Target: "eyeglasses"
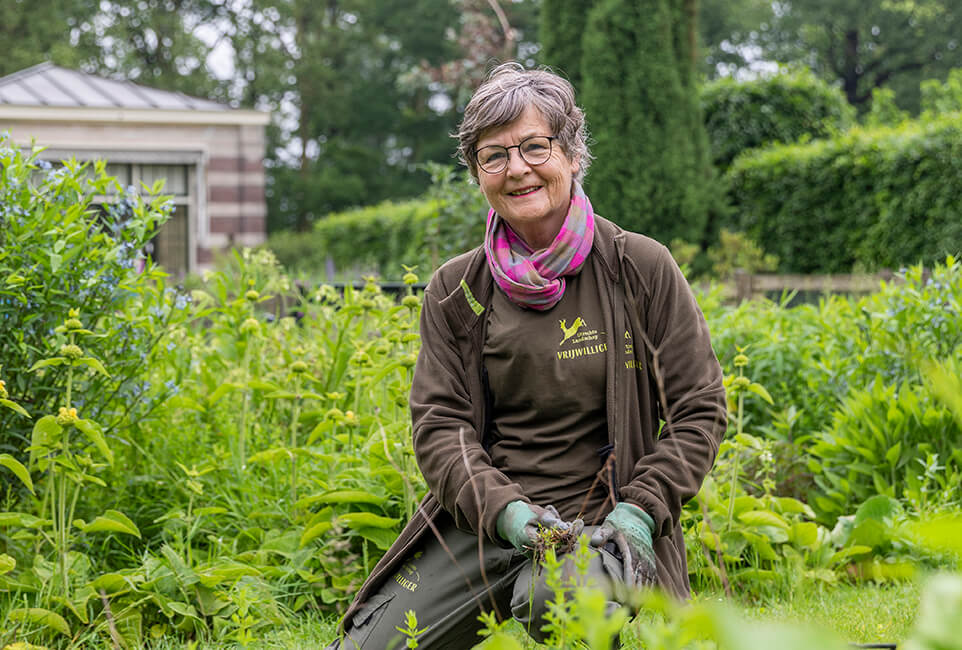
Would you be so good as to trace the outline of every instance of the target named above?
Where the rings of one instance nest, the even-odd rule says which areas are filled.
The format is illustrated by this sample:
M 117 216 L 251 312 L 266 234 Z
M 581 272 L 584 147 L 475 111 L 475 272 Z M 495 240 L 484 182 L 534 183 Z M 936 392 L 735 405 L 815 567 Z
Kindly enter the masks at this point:
M 553 136 L 533 136 L 524 139 L 519 144 L 506 147 L 499 145 L 491 145 L 476 149 L 474 153 L 478 166 L 487 173 L 492 174 L 500 173 L 508 166 L 510 149 L 518 149 L 520 156 L 528 165 L 535 166 L 543 164 L 550 158 L 552 150 L 552 141 L 557 138 Z

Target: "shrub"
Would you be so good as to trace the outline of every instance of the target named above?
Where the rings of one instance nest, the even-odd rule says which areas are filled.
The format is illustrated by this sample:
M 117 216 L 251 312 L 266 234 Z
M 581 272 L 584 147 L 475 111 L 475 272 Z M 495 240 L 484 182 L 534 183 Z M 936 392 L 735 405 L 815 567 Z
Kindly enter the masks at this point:
M 726 168 L 738 154 L 748 149 L 775 143 L 791 143 L 803 138 L 825 138 L 849 128 L 855 122 L 855 111 L 840 90 L 818 78 L 807 68 L 790 70 L 784 69 L 778 74 L 749 81 L 739 81 L 729 78 L 720 79 L 706 84 L 701 92 L 701 104 L 712 150 L 714 164 L 720 168 Z
M 85 326 L 97 333 L 82 344 L 92 357 L 109 360 L 110 376 L 94 373 L 74 382 L 73 390 L 84 398 L 73 405 L 79 409 L 82 417 L 97 420 L 108 430 L 122 418 L 141 416 L 153 407 L 145 392 L 141 374 L 145 360 L 155 347 L 177 297 L 153 290 L 163 271 L 148 263 L 144 273 L 138 270 L 142 250 L 169 212 L 166 202 L 155 193 L 145 198 L 124 193 L 118 186 L 118 202 L 98 210 L 93 198 L 104 195 L 117 182 L 104 174 L 104 162 L 82 165 L 72 160 L 55 169 L 41 158 L 39 148 L 26 155 L 6 137 L 0 137 L 0 360 L 9 395 L 36 418 L 56 411 L 63 403 L 67 374 L 66 365 L 29 372 L 34 363 L 55 353 L 68 341 L 65 332 L 54 329 L 67 318 L 69 309 L 78 308 Z M 0 453 L 16 453 L 30 444 L 31 421 L 5 408 L 0 411 Z
M 481 244 L 484 230 L 486 204 L 478 188 L 448 166 L 429 166 L 433 181 L 432 188 L 425 198 L 401 202 L 388 202 L 329 215 L 317 222 L 310 233 L 281 232 L 271 235 L 265 246 L 273 251 L 282 265 L 290 271 L 306 275 L 315 281 L 336 278 L 355 278 L 368 273 L 378 275 L 384 279 L 399 279 L 403 271 L 402 265 L 417 266 L 423 270 L 432 270 L 454 255 Z
M 739 156 L 726 174 L 734 209 L 733 221 L 767 252 L 778 256 L 782 272 L 816 273 L 851 272 L 854 268 L 873 270 L 919 263 L 929 265 L 962 249 L 962 205 L 957 198 L 962 194 L 962 126 L 956 118 L 950 116 L 937 120 L 905 123 L 896 128 L 856 129 L 834 139 L 802 144 L 780 146 Z

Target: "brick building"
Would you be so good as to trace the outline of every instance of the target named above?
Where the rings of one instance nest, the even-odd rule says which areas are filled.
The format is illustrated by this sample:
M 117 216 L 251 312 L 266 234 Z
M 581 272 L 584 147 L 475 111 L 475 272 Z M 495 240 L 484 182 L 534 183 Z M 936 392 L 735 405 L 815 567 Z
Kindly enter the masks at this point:
M 0 78 L 0 132 L 7 131 L 15 143 L 28 149 L 32 143 L 47 148 L 42 157 L 53 162 L 73 157 L 79 160 L 107 159 L 107 172 L 125 186 L 150 185 L 159 178 L 166 178 L 163 194 L 173 195 L 176 210 L 152 243 L 154 258 L 176 276 L 208 267 L 215 250 L 260 244 L 266 236 L 265 176 L 263 166 L 267 112 L 238 110 L 204 99 L 100 77 L 44 63 Z

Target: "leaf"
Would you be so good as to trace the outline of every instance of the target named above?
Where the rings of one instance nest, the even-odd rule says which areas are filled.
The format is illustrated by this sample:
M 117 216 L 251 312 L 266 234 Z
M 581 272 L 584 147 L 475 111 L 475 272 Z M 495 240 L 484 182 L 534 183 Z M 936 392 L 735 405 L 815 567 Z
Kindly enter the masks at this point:
M 787 531 L 790 528 L 788 522 L 782 517 L 774 512 L 762 510 L 754 510 L 738 515 L 738 519 L 744 523 L 753 526 L 773 526 Z
M 196 571 L 197 575 L 201 584 L 207 587 L 213 587 L 226 582 L 234 582 L 245 576 L 260 576 L 263 574 L 253 567 L 242 563 L 229 561 L 222 561 L 210 567 Z
M 818 526 L 812 522 L 801 522 L 793 525 L 790 532 L 790 537 L 793 544 L 798 547 L 812 548 L 813 549 L 817 546 L 818 540 Z
M 62 426 L 57 423 L 55 415 L 46 415 L 41 418 L 35 423 L 32 434 L 31 443 L 31 447 L 48 447 L 52 444 L 58 441 L 63 431 Z M 31 463 L 33 462 L 32 453 L 31 455 Z
M 32 607 L 34 608 L 20 608 L 9 611 L 7 616 L 9 620 L 24 622 L 28 622 L 33 624 L 46 626 L 68 637 L 71 635 L 70 629 L 66 620 L 58 614 L 47 609 Z
M 902 447 L 900 442 L 895 442 L 897 443 L 887 451 L 885 455 L 886 460 L 891 467 L 895 467 L 900 457 Z
M 386 517 L 367 512 L 354 512 L 345 514 L 338 516 L 338 521 L 346 524 L 351 528 L 356 530 L 363 527 L 382 528 L 393 528 L 400 523 L 400 519 Z
M 320 503 L 365 503 L 377 505 L 382 504 L 387 500 L 383 498 L 368 492 L 357 490 L 337 490 L 318 495 L 314 495 L 301 500 L 307 504 Z
M 366 539 L 374 543 L 377 548 L 381 550 L 388 550 L 397 537 L 397 533 L 393 530 L 389 530 L 382 528 L 363 527 L 357 530 L 357 534 Z
M 0 454 L 0 466 L 6 467 L 11 470 L 30 491 L 32 493 L 34 493 L 33 483 L 28 470 L 17 460 L 8 454 Z
M 747 388 L 747 390 L 761 397 L 770 405 L 774 405 L 773 399 L 765 388 L 760 384 L 753 382 Z
M 51 357 L 53 358 L 44 359 L 37 362 L 27 371 L 31 372 L 45 367 L 58 366 L 62 365 L 68 361 L 65 357 Z
M 258 464 L 275 464 L 279 461 L 289 461 L 293 454 L 286 448 L 276 448 L 258 452 L 249 457 L 247 462 L 251 465 Z
M 962 536 L 960 532 L 962 528 L 962 515 L 942 517 L 925 521 L 921 521 L 911 524 L 910 529 L 919 539 L 920 544 L 928 548 L 941 551 L 953 552 L 962 557 Z
M 890 497 L 882 495 L 875 495 L 866 500 L 857 510 L 855 516 L 855 524 L 857 525 L 869 519 L 881 522 L 891 517 L 899 511 L 900 507 L 897 501 Z
M 78 420 L 75 425 L 77 429 L 86 435 L 94 444 L 110 465 L 113 465 L 114 459 L 113 453 L 107 444 L 105 439 L 97 423 L 91 420 Z
M 225 395 L 229 392 L 242 389 L 243 388 L 240 384 L 229 382 L 225 382 L 219 386 L 207 397 L 207 401 L 209 404 L 213 404 L 220 400 Z
M 127 516 L 120 512 L 115 510 L 107 510 L 104 514 L 97 517 L 90 524 L 85 524 L 82 528 L 84 532 L 114 532 L 128 534 L 140 538 L 141 534 L 138 528 Z
M 829 562 L 833 564 L 845 561 L 852 557 L 868 554 L 872 552 L 872 548 L 867 546 L 856 545 L 840 549 L 830 557 Z
M 48 523 L 48 521 L 27 513 L 9 512 L 0 512 L 0 527 L 13 526 L 28 528 L 38 528 Z
M 272 391 L 280 391 L 281 387 L 275 383 L 258 379 L 251 379 L 247 384 L 248 387 L 255 390 Z
M 27 411 L 17 403 L 7 399 L 0 398 L 0 405 L 4 406 L 11 409 L 27 418 L 31 417 Z
M 809 505 L 797 499 L 790 497 L 777 497 L 775 501 L 781 514 L 803 514 L 812 519 L 816 517 L 815 513 Z
M 202 413 L 206 413 L 206 408 L 195 400 L 183 395 L 174 395 L 167 399 L 164 404 L 168 408 L 176 410 L 177 409 L 187 409 L 197 411 Z
M 302 548 L 321 535 L 329 530 L 332 526 L 331 521 L 321 521 L 306 529 L 301 536 L 299 546 Z
M 116 573 L 107 573 L 100 576 L 90 583 L 89 583 L 92 588 L 97 591 L 103 590 L 110 595 L 128 590 L 131 586 L 123 575 Z
M 76 360 L 76 363 L 85 365 L 91 368 L 97 372 L 105 376 L 110 377 L 110 375 L 100 361 L 92 357 L 85 356 Z
M 12 557 L 6 554 L 0 553 L 0 575 L 2 575 L 11 572 L 16 566 L 16 560 Z

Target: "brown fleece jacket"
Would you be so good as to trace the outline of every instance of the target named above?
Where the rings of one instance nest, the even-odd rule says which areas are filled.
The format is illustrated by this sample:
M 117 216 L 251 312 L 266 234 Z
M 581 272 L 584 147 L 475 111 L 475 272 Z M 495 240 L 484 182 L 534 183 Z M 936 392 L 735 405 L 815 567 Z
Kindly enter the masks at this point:
M 619 499 L 642 507 L 655 521 L 654 541 L 660 586 L 683 599 L 689 595 L 686 555 L 679 520 L 682 506 L 696 494 L 712 465 L 727 425 L 722 373 L 710 343 L 707 325 L 688 285 L 666 248 L 648 237 L 625 231 L 596 215 L 596 231 L 589 263 L 593 264 L 605 320 L 604 329 L 613 333 L 614 344 L 607 351 L 606 408 L 613 462 L 603 480 Z M 429 490 L 419 509 L 361 588 L 341 623 L 348 622 L 369 596 L 394 573 L 408 551 L 431 527 L 431 522 L 441 508 L 449 512 L 459 528 L 481 534 L 503 546 L 507 545 L 495 532 L 498 514 L 511 500 L 526 499 L 519 486 L 492 465 L 482 442 L 486 419 L 482 353 L 485 336 L 485 312 L 495 288 L 481 247 L 450 260 L 436 272 L 425 292 L 421 316 L 422 345 L 415 370 L 410 398 L 414 449 Z M 585 462 L 584 458 L 571 458 L 572 465 Z

